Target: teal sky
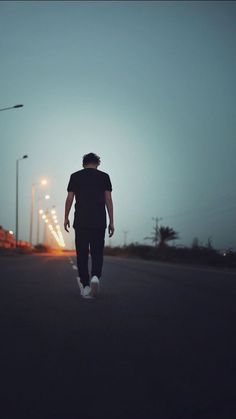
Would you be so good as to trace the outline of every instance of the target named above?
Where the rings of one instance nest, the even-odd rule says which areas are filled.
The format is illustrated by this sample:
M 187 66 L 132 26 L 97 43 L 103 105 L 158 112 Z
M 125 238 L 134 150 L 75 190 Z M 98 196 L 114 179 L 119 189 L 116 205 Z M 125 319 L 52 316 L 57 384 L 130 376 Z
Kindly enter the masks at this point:
M 123 2 L 62 2 L 19 2 L 10 1 L 0 3 L 0 49 L 1 55 L 0 78 L 0 107 L 23 103 L 25 108 L 0 112 L 0 184 L 1 198 L 0 223 L 4 228 L 15 230 L 15 171 L 16 159 L 27 153 L 30 159 L 20 161 L 20 186 L 19 239 L 28 240 L 29 230 L 31 185 L 45 176 L 51 182 L 45 190 L 51 194 L 50 206 L 56 206 L 62 228 L 66 190 L 70 174 L 82 168 L 82 155 L 93 151 L 101 157 L 101 169 L 109 174 L 112 182 L 116 232 L 111 245 L 124 244 L 124 230 L 128 231 L 127 242 L 150 243 L 143 238 L 150 235 L 154 224 L 152 217 L 162 218 L 159 224 L 171 227 L 179 233 L 180 239 L 175 241 L 176 245 L 191 245 L 195 236 L 205 245 L 209 236 L 215 248 L 236 248 L 235 228 L 236 222 L 236 194 L 235 190 L 236 168 L 236 82 L 236 33 L 235 29 L 236 3 L 227 1 Z M 68 247 L 74 244 L 74 233 L 72 228 L 70 235 L 63 233 Z M 74 220 L 72 209 L 70 219 Z

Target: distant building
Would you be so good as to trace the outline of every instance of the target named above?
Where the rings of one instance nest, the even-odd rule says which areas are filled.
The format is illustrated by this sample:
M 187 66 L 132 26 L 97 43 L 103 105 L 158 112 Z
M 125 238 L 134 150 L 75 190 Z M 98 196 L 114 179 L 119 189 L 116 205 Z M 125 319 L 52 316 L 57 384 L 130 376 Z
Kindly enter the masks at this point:
M 15 247 L 15 238 L 13 232 L 12 232 L 8 230 L 3 229 L 1 225 L 0 227 L 0 248 L 8 248 Z
M 14 248 L 16 244 L 15 236 L 14 235 L 12 231 L 6 230 L 1 226 L 0 227 L 0 248 Z M 18 247 L 30 247 L 30 243 L 26 241 L 20 240 L 18 240 Z

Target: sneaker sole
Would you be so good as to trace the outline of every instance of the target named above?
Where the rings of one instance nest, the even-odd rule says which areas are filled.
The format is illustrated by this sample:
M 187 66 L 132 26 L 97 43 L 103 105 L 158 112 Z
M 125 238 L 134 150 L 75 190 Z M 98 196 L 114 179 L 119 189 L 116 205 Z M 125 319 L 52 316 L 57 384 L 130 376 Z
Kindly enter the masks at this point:
M 93 299 L 93 296 L 92 295 L 88 295 L 86 296 L 82 295 L 81 297 L 84 299 Z

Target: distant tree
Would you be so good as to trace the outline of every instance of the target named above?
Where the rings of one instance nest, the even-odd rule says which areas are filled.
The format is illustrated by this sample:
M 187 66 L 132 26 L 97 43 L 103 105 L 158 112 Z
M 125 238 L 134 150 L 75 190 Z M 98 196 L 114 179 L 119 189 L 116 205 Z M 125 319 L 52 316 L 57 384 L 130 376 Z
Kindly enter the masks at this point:
M 208 249 L 213 249 L 211 237 L 209 237 L 208 240 L 207 245 Z
M 173 228 L 161 226 L 159 229 L 159 234 L 160 238 L 159 245 L 157 246 L 161 247 L 165 246 L 167 241 L 171 241 L 177 239 L 179 239 L 178 233 L 172 229 Z
M 173 230 L 173 229 L 169 227 L 165 227 L 161 226 L 159 229 L 156 225 L 153 229 L 153 233 L 152 236 L 148 237 L 145 237 L 144 240 L 152 240 L 153 244 L 154 242 L 155 247 L 161 247 L 165 246 L 167 241 L 178 239 L 178 233 Z

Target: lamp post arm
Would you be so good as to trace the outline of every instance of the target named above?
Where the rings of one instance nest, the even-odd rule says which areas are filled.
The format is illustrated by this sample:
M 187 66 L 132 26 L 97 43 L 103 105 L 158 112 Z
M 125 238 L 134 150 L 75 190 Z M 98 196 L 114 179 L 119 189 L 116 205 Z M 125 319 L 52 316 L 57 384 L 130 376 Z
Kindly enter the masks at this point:
M 13 107 L 8 107 L 4 108 L 1 108 L 0 111 L 3 111 L 13 109 Z
M 1 108 L 0 111 L 11 110 L 9 109 L 20 108 L 24 106 L 25 105 L 20 104 L 18 105 L 17 105 L 9 107 Z

